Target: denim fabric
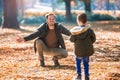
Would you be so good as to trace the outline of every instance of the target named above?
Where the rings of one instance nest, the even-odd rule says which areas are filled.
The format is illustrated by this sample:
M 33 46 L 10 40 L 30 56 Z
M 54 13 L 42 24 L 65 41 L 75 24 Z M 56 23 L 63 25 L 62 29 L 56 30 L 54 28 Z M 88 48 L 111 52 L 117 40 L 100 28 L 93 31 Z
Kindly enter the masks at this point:
M 89 57 L 76 57 L 76 69 L 77 73 L 81 75 L 82 71 L 81 70 L 81 64 L 83 61 L 84 69 L 85 76 L 89 76 Z

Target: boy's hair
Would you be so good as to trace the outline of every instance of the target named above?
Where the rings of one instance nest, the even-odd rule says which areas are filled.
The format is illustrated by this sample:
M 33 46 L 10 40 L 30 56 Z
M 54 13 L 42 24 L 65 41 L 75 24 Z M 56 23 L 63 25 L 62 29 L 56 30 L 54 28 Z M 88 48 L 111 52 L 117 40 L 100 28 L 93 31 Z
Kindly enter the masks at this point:
M 52 16 L 56 17 L 54 13 L 50 12 L 52 13 L 47 13 L 45 16 L 45 17 L 47 20 L 49 15 L 54 15 Z
M 87 15 L 84 13 L 82 13 L 78 15 L 77 17 L 77 21 L 79 24 L 80 20 L 84 25 L 87 21 Z

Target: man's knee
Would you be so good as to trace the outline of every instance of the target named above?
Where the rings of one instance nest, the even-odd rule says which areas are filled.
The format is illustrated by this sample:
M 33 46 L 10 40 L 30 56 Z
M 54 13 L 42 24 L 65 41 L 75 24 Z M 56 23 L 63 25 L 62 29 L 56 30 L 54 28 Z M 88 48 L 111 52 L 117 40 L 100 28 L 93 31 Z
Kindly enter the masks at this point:
M 38 39 L 37 41 L 36 39 L 36 47 L 40 52 L 42 50 L 44 53 L 49 52 L 49 49 L 46 45 L 42 40 Z
M 68 56 L 68 52 L 65 50 L 63 50 L 63 58 L 66 58 Z
M 68 55 L 68 53 L 66 53 L 64 57 L 66 58 Z

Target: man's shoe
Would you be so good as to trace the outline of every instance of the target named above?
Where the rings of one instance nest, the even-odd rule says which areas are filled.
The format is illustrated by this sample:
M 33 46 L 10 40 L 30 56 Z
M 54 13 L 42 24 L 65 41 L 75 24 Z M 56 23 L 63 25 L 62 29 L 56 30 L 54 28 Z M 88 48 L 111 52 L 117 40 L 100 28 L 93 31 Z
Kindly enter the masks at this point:
M 45 64 L 43 60 L 40 60 L 40 65 L 41 67 L 45 67 Z
M 60 67 L 60 64 L 59 64 L 58 60 L 54 60 L 54 67 Z
M 89 80 L 89 76 L 85 76 L 85 80 Z

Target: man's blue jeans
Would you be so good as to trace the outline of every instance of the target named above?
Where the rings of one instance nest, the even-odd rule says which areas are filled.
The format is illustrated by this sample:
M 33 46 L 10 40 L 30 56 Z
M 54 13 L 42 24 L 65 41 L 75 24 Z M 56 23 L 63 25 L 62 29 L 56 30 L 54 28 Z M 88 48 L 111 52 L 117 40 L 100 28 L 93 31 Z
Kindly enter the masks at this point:
M 83 60 L 84 70 L 85 76 L 89 76 L 89 57 L 76 57 L 76 69 L 77 73 L 81 75 L 81 63 Z

